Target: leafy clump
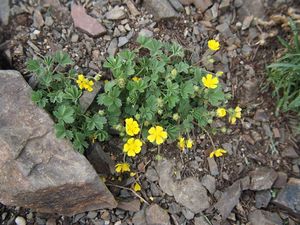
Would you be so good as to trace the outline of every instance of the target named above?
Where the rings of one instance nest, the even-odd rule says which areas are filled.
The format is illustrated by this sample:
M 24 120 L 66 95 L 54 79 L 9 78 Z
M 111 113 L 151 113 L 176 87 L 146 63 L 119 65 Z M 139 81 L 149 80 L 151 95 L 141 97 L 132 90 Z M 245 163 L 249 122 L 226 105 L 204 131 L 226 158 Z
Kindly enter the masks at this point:
M 32 96 L 32 100 L 39 106 L 45 109 L 52 114 L 56 123 L 55 128 L 57 137 L 62 138 L 66 138 L 72 141 L 76 149 L 81 152 L 84 152 L 84 149 L 88 147 L 88 139 L 97 139 L 101 141 L 105 140 L 108 135 L 105 128 L 107 122 L 106 118 L 98 113 L 90 112 L 91 111 L 86 112 L 82 109 L 79 103 L 79 99 L 83 93 L 83 90 L 93 91 L 94 78 L 86 79 L 83 75 L 79 75 L 72 69 L 68 69 L 73 63 L 69 56 L 66 53 L 58 52 L 52 56 L 47 56 L 40 59 L 31 60 L 27 62 L 27 69 L 31 72 L 35 74 L 38 83 L 36 91 L 33 91 Z
M 279 61 L 268 66 L 268 80 L 274 87 L 273 95 L 277 97 L 277 114 L 280 109 L 284 112 L 290 111 L 295 112 L 299 115 L 300 109 L 300 48 L 299 33 L 295 23 L 291 19 L 289 22 L 293 32 L 293 40 L 291 44 L 279 37 L 279 40 L 283 46 L 288 50 L 283 57 L 278 60 Z

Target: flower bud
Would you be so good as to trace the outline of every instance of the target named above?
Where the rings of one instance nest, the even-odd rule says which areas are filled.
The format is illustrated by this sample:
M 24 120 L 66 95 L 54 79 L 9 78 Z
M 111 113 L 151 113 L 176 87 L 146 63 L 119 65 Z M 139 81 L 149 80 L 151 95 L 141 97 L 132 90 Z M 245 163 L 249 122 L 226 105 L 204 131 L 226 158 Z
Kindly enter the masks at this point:
M 106 115 L 105 114 L 104 110 L 99 110 L 98 113 L 100 116 Z
M 171 72 L 171 76 L 174 80 L 176 78 L 177 74 L 177 70 L 175 69 L 174 68 Z
M 222 133 L 226 133 L 227 130 L 226 127 L 222 127 L 221 130 Z
M 136 120 L 139 120 L 141 116 L 139 115 L 141 114 L 136 114 L 135 117 Z
M 199 90 L 199 86 L 195 85 L 194 84 L 193 88 L 195 92 L 198 92 Z
M 173 114 L 172 118 L 174 119 L 172 120 L 178 121 L 180 117 L 178 113 L 174 113 L 176 114 Z
M 121 88 L 125 88 L 125 83 L 126 85 L 125 79 L 121 78 L 120 77 L 117 81 L 118 86 Z
M 207 123 L 208 122 L 210 124 L 214 121 L 212 119 L 208 119 Z
M 100 74 L 96 74 L 94 78 L 97 82 L 98 81 L 101 79 L 102 75 Z
M 156 112 L 160 115 L 164 114 L 163 113 L 163 110 L 160 109 Z
M 157 103 L 158 107 L 163 107 L 164 103 L 163 105 L 163 99 L 161 98 L 157 98 Z
M 150 125 L 149 121 L 145 121 L 144 124 L 144 126 L 149 126 Z

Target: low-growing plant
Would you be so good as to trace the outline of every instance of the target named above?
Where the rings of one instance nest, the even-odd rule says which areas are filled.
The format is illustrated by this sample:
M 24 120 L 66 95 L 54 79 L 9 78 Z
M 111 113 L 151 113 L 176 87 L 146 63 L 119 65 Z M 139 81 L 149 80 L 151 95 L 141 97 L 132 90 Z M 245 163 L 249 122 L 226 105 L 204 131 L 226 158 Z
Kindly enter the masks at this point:
M 62 52 L 58 52 L 51 56 L 47 56 L 37 59 L 27 61 L 27 69 L 34 74 L 38 83 L 36 90 L 32 92 L 32 100 L 39 106 L 45 109 L 52 114 L 56 123 L 55 126 L 56 136 L 60 138 L 66 138 L 72 141 L 75 147 L 79 152 L 83 153 L 84 149 L 88 147 L 88 140 L 95 139 L 102 141 L 106 139 L 108 135 L 105 128 L 107 122 L 106 118 L 102 115 L 98 113 L 93 113 L 89 111 L 85 112 L 81 107 L 79 103 L 79 99 L 83 93 L 83 90 L 89 91 L 93 91 L 93 87 L 95 78 L 87 78 L 82 75 L 77 75 L 74 69 L 69 68 L 74 64 L 67 54 Z
M 284 56 L 275 63 L 268 66 L 268 80 L 272 85 L 274 87 L 273 96 L 276 96 L 277 100 L 277 115 L 279 110 L 281 110 L 284 112 L 292 111 L 298 113 L 300 116 L 300 52 L 299 29 L 291 19 L 289 22 L 293 33 L 293 41 L 290 43 L 279 37 L 280 43 L 285 47 L 287 51 Z

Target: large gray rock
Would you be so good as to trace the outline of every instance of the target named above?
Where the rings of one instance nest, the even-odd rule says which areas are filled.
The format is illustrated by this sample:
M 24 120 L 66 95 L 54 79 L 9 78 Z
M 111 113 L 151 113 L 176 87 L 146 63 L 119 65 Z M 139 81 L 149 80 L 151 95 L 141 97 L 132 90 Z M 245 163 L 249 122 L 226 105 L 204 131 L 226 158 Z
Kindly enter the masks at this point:
M 261 167 L 263 168 L 258 168 L 253 171 L 249 172 L 251 180 L 250 185 L 250 189 L 258 191 L 259 190 L 263 190 L 270 189 L 276 180 L 278 176 L 274 169 L 265 167 Z
M 300 179 L 292 178 L 290 178 L 286 186 L 279 193 L 274 201 L 275 204 L 282 208 L 286 210 L 290 213 L 300 218 Z
M 268 211 L 260 210 L 255 210 L 250 213 L 248 218 L 251 225 L 282 225 L 283 223 L 281 219 L 277 213 L 273 213 Z
M 31 89 L 25 81 L 20 73 L 13 71 L 0 71 L 0 147 L 0 184 L 0 202 L 7 205 L 16 205 L 33 209 L 39 212 L 46 213 L 56 213 L 69 216 L 75 214 L 101 208 L 114 208 L 117 204 L 115 200 L 107 188 L 100 180 L 96 173 L 84 156 L 73 150 L 71 143 L 66 140 L 58 139 L 55 136 L 53 126 L 54 124 L 50 117 L 44 110 L 37 107 L 31 100 Z
M 1 0 L 0 3 L 0 24 L 2 23 L 4 25 L 8 25 L 9 20 L 10 8 L 9 0 Z
M 152 13 L 155 19 L 158 20 L 171 18 L 178 17 L 179 15 L 173 8 L 171 4 L 167 1 L 169 0 L 146 0 L 148 1 L 144 1 L 144 7 L 151 13 Z
M 167 212 L 158 205 L 157 204 L 153 204 L 147 208 L 145 212 L 147 225 L 171 225 L 170 220 L 170 218 Z

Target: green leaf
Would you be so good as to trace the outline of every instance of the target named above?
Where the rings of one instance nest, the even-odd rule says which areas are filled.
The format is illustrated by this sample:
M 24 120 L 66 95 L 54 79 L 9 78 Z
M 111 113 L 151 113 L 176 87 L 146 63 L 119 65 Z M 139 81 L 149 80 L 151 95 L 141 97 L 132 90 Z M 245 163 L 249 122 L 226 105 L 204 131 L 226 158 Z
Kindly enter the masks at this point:
M 62 103 L 64 96 L 64 92 L 60 90 L 56 92 L 52 92 L 48 94 L 48 98 L 49 97 L 51 103 Z
M 187 74 L 189 71 L 188 71 L 190 66 L 186 63 L 182 62 L 181 62 L 175 65 L 176 70 L 177 68 L 178 73 L 179 73 L 183 72 Z
M 88 128 L 90 130 L 94 130 L 96 128 L 100 130 L 102 130 L 105 123 L 106 125 L 107 121 L 106 118 L 101 116 L 97 114 L 95 115 L 91 118 L 86 118 L 87 129 Z
M 135 53 L 129 50 L 125 50 L 121 51 L 118 55 L 122 60 L 126 61 L 133 62 L 136 56 Z
M 65 127 L 63 123 L 59 123 L 54 125 L 56 137 L 59 138 L 65 138 L 65 137 L 69 139 L 72 139 L 73 137 L 73 133 L 70 131 L 65 129 Z
M 174 141 L 175 140 L 179 137 L 180 130 L 178 126 L 168 126 L 167 129 L 168 138 L 169 138 Z
M 79 151 L 82 155 L 84 152 L 85 148 L 89 147 L 88 146 L 88 144 L 85 140 L 85 135 L 80 132 L 76 132 L 74 135 L 74 139 L 73 142 L 75 149 Z
M 142 47 L 143 45 L 143 47 L 147 45 L 147 43 L 151 41 L 151 38 L 141 35 L 139 35 L 137 39 L 137 43 L 139 43 Z
M 62 122 L 67 123 L 69 124 L 74 122 L 74 114 L 75 112 L 73 108 L 69 106 L 62 105 L 58 107 L 58 110 L 53 112 L 54 116 L 59 120 L 57 121 L 64 121 Z
M 107 140 L 109 135 L 108 134 L 106 131 L 102 130 L 100 132 L 99 130 L 96 134 L 97 139 L 102 142 L 103 141 Z
M 74 101 L 72 102 L 77 102 L 77 101 L 81 95 L 82 93 L 82 91 L 77 88 L 77 87 L 73 85 L 71 86 L 70 86 L 65 89 L 65 93 L 64 97 L 67 99 Z
M 49 56 L 45 56 L 43 62 L 49 69 L 53 64 L 54 60 L 53 57 Z
M 161 42 L 155 39 L 149 39 L 144 45 L 144 47 L 150 50 L 150 54 L 153 56 L 155 56 L 161 54 L 162 54 L 161 50 L 160 50 L 162 46 L 163 46 Z
M 56 63 L 57 61 L 57 63 L 62 66 L 71 65 L 73 64 L 73 62 L 67 53 L 60 51 L 58 53 L 57 51 L 54 55 L 54 59 Z
M 38 71 L 40 70 L 41 66 L 41 64 L 39 60 L 35 60 L 31 59 L 32 60 L 28 60 L 27 63 L 27 70 L 29 70 L 31 72 L 35 73 L 39 73 Z
M 45 93 L 43 91 L 39 90 L 37 91 L 32 91 L 32 93 L 31 97 L 32 101 L 36 103 L 39 107 L 44 108 L 48 102 L 48 99 L 45 97 L 44 96 Z
M 210 90 L 208 94 L 208 99 L 209 103 L 213 106 L 218 106 L 225 100 L 225 96 L 221 89 L 217 89 L 213 90 Z
M 182 98 L 186 99 L 189 98 L 190 95 L 194 94 L 193 82 L 190 80 L 188 81 L 186 81 L 183 85 L 182 83 L 181 90 L 181 94 Z
M 107 81 L 109 82 L 105 83 L 105 85 L 104 89 L 106 93 L 111 91 L 114 86 L 116 85 L 116 80 L 111 80 L 113 81 Z
M 193 115 L 194 118 L 197 122 L 200 127 L 205 127 L 208 123 L 208 119 L 209 121 L 210 117 L 208 113 L 207 109 L 206 109 L 203 107 L 199 107 L 194 110 Z

